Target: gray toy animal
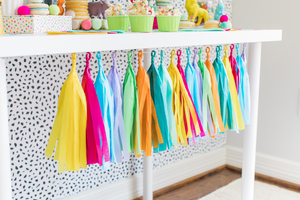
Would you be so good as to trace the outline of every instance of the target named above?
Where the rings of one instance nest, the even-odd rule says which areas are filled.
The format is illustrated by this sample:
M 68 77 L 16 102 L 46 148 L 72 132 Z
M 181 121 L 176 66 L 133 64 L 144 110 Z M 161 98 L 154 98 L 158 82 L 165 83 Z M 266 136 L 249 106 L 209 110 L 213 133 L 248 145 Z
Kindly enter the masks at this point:
M 106 19 L 106 17 L 105 10 L 109 8 L 107 4 L 108 3 L 106 3 L 102 0 L 101 0 L 97 2 L 91 2 L 88 4 L 88 8 L 89 12 L 91 18 L 96 17 L 100 18 L 100 15 L 102 15 L 102 18 L 105 19 Z

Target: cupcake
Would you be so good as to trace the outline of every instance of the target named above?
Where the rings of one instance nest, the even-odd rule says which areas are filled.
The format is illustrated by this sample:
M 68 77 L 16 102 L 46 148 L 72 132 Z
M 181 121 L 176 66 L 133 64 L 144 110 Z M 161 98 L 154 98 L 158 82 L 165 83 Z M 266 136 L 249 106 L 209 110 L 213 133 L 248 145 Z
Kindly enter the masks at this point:
M 107 17 L 108 27 L 109 30 L 124 30 L 127 32 L 129 29 L 129 18 L 125 11 L 124 7 L 120 4 L 118 3 L 114 4 L 110 4 L 109 2 L 108 7 L 109 7 L 105 12 Z
M 170 5 L 167 6 L 163 8 L 161 6 L 156 13 L 158 26 L 159 31 L 178 31 L 179 27 L 180 19 L 182 14 L 179 9 L 175 9 Z
M 132 2 L 129 2 L 128 5 L 128 15 L 130 16 L 134 15 L 145 16 L 154 16 L 154 12 L 152 8 L 149 6 L 148 5 L 148 1 L 146 0 L 137 0 Z
M 152 9 L 149 5 L 148 7 L 148 1 L 146 0 L 137 0 L 130 3 L 129 1 L 128 6 L 128 11 L 127 13 L 129 16 L 131 27 L 131 31 L 134 32 L 152 32 L 152 28 L 153 28 L 155 14 L 153 8 Z

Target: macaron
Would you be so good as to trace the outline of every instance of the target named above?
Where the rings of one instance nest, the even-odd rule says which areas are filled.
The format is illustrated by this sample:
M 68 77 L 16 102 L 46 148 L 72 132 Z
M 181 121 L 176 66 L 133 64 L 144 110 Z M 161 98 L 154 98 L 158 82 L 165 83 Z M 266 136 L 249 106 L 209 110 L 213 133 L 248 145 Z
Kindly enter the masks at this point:
M 87 20 L 82 21 L 81 25 L 82 29 L 86 30 L 90 30 L 92 26 L 92 22 L 91 21 L 87 19 Z
M 219 23 L 220 25 L 220 22 L 216 20 L 212 20 L 210 21 L 206 21 L 204 27 L 202 28 L 207 29 L 216 29 L 220 28 Z
M 65 12 L 65 16 L 72 16 L 72 18 L 73 20 L 76 16 L 74 11 L 73 10 L 69 10 Z
M 29 4 L 26 6 L 30 8 L 30 14 L 33 15 L 49 15 L 49 6 L 46 4 L 40 3 L 42 4 L 38 3 L 31 3 L 33 4 Z
M 172 5 L 172 0 L 156 0 L 156 5 L 159 6 L 163 6 Z
M 194 22 L 186 21 L 180 21 L 179 28 L 180 29 L 194 29 L 195 27 L 195 23 Z
M 50 15 L 58 15 L 60 11 L 59 7 L 56 5 L 50 5 L 49 7 L 49 11 Z
M 220 28 L 225 29 L 229 29 L 230 27 L 229 23 L 227 22 L 224 22 L 220 23 Z
M 181 17 L 180 21 L 188 21 L 188 15 L 186 14 L 182 14 Z
M 97 30 L 99 30 L 102 26 L 102 21 L 101 20 L 97 18 L 94 18 L 91 20 L 92 24 L 92 29 Z
M 102 25 L 101 29 L 109 30 L 108 29 L 108 23 L 106 19 L 102 19 Z
M 78 20 L 72 20 L 72 30 L 78 30 L 80 27 L 80 21 Z

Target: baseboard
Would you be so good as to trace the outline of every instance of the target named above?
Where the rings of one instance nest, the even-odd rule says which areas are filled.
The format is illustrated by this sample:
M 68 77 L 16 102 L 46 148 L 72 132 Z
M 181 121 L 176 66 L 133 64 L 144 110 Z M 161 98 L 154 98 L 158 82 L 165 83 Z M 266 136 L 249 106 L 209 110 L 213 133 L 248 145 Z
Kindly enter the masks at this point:
M 290 182 L 283 180 L 272 177 L 258 173 L 255 173 L 255 180 L 256 180 L 270 184 L 278 186 L 286 189 L 300 193 L 300 185 L 295 183 Z M 235 167 L 230 165 L 226 165 L 226 169 L 228 169 L 232 171 L 234 171 L 240 174 L 242 173 L 242 168 Z
M 300 164 L 295 162 L 293 162 L 275 157 L 266 155 L 257 152 L 256 157 L 256 167 L 255 169 L 256 173 L 275 178 L 300 185 Z M 229 165 L 240 168 L 242 168 L 242 163 L 243 151 L 242 149 L 230 146 L 227 145 L 226 160 L 226 164 Z
M 204 154 L 200 154 L 184 160 L 158 169 L 153 171 L 153 190 L 156 191 L 171 185 L 219 167 L 226 164 L 226 147 L 223 147 Z M 71 197 L 60 198 L 60 200 L 99 200 L 99 198 L 109 200 L 126 200 L 131 199 L 142 196 L 143 190 L 143 175 L 142 173 L 119 181 L 114 183 L 108 184 L 92 189 L 79 193 L 80 194 L 69 196 Z

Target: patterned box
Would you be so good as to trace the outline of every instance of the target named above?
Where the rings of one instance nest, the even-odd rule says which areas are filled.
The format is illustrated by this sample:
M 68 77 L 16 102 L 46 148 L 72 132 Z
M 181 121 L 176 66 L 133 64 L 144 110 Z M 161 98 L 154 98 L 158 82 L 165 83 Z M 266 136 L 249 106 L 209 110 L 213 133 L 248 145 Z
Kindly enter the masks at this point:
M 48 31 L 65 31 L 72 30 L 72 17 L 70 16 L 56 16 L 48 15 L 42 16 L 44 15 L 23 16 L 16 15 L 12 16 L 4 16 L 3 19 L 4 31 L 8 34 L 26 34 L 41 33 L 45 33 Z

